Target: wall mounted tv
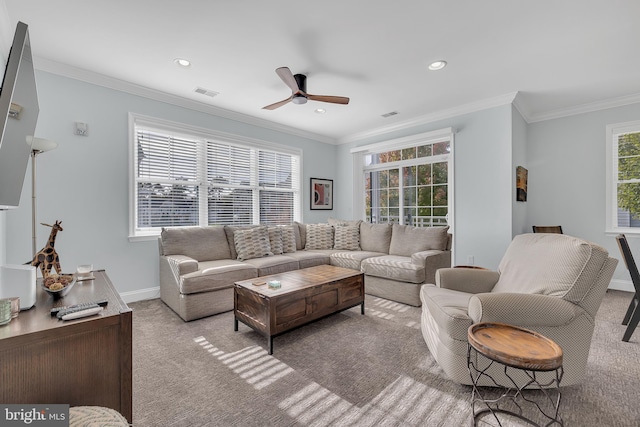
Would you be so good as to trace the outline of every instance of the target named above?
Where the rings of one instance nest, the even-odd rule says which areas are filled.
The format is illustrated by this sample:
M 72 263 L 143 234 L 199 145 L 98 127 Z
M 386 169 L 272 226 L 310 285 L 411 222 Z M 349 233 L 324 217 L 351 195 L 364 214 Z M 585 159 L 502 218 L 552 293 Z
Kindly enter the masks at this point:
M 8 57 L 0 95 L 0 210 L 18 208 L 26 171 L 31 150 L 31 142 L 36 126 L 39 110 L 34 68 L 27 24 L 19 22 L 16 29 L 12 46 Z

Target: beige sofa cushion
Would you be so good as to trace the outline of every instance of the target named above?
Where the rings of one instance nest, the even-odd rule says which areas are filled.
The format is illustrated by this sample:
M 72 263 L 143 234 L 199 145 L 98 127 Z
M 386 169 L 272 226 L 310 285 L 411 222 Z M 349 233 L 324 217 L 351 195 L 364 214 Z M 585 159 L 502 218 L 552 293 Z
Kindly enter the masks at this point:
M 236 230 L 234 233 L 234 238 L 237 255 L 237 259 L 241 261 L 273 255 L 270 244 L 269 235 L 267 227 L 258 227 L 244 230 Z
M 508 292 L 538 294 L 556 296 L 575 303 L 579 303 L 593 283 L 593 278 L 597 276 L 608 256 L 608 251 L 598 246 L 568 235 L 552 234 L 533 234 L 529 233 L 516 236 L 508 248 L 498 267 L 500 277 L 492 292 Z
M 363 260 L 361 266 L 361 271 L 367 275 L 391 279 L 399 281 L 419 284 L 424 282 L 426 277 L 424 264 L 413 263 L 409 257 L 390 255 L 384 255 Z
M 288 257 L 294 258 L 298 261 L 299 265 L 299 269 L 301 269 L 319 265 L 326 265 L 330 264 L 330 255 L 329 251 L 306 251 L 297 251 L 284 254 Z
M 363 251 L 336 251 L 330 255 L 330 263 L 335 266 L 347 268 L 355 270 L 361 270 L 361 263 L 368 258 L 380 256 L 386 254 L 377 252 Z
M 285 272 L 299 269 L 299 264 L 298 260 L 287 255 L 276 255 L 262 258 L 257 258 L 246 260 L 245 263 L 254 266 L 257 270 L 258 277 Z
M 429 250 L 446 250 L 448 239 L 448 226 L 442 227 L 416 227 L 405 225 L 393 224 L 392 230 L 392 234 L 389 251 L 389 255 L 410 256 L 414 253 Z
M 225 259 L 231 259 L 231 253 L 227 241 L 224 228 L 219 226 L 214 226 L 210 227 L 196 227 L 162 228 L 161 237 L 163 255 L 185 255 L 198 261 L 205 261 Z
M 228 260 L 220 260 L 201 262 L 199 266 L 201 270 L 181 276 L 179 290 L 181 294 L 190 294 L 227 288 L 233 286 L 234 282 L 254 278 L 258 276 L 256 267 L 236 260 Z
M 391 240 L 391 235 L 392 229 L 391 224 L 374 224 L 362 222 L 360 225 L 360 246 L 362 250 L 367 251 L 378 252 L 388 254 Z
M 296 242 L 296 250 L 301 250 L 305 249 L 306 241 L 306 225 L 298 222 L 294 222 L 293 224 Z

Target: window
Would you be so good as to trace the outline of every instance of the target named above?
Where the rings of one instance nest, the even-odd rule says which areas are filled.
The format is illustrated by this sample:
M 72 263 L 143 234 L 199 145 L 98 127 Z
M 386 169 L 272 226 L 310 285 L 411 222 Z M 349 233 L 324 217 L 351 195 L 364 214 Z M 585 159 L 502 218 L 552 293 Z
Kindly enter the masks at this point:
M 433 133 L 423 134 L 399 140 L 354 149 L 360 165 L 358 169 L 362 175 L 362 182 L 357 184 L 357 192 L 363 194 L 357 211 L 364 211 L 364 219 L 373 223 L 397 223 L 418 226 L 440 226 L 450 224 L 452 209 L 452 135 L 449 129 Z
M 163 227 L 187 226 L 263 224 L 270 225 L 290 224 L 295 220 L 300 220 L 300 150 L 277 146 L 261 141 L 191 128 L 131 114 L 131 146 L 132 170 L 131 237 L 156 236 Z
M 608 232 L 640 233 L 640 121 L 635 121 L 607 126 L 607 228 Z

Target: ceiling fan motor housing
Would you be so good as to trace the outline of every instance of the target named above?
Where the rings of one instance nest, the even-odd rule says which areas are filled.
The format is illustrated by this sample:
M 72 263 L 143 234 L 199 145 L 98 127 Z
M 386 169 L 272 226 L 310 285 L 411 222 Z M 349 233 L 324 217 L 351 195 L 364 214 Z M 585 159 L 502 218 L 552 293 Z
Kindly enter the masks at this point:
M 306 76 L 301 74 L 295 74 L 294 77 L 295 80 L 299 89 L 300 90 L 305 93 L 307 92 L 306 87 Z

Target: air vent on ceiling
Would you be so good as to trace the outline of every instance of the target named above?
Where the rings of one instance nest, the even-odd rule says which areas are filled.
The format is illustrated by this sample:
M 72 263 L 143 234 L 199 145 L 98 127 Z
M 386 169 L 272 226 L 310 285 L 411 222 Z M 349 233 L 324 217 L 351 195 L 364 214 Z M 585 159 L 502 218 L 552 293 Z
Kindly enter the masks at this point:
M 220 93 L 213 91 L 204 88 L 198 87 L 194 90 L 197 93 L 205 95 L 210 97 L 214 97 Z
M 399 113 L 397 111 L 394 111 L 380 115 L 385 118 L 396 115 Z

